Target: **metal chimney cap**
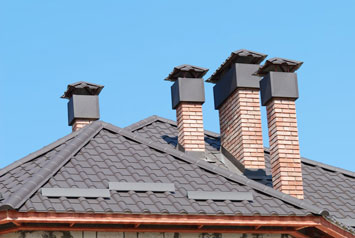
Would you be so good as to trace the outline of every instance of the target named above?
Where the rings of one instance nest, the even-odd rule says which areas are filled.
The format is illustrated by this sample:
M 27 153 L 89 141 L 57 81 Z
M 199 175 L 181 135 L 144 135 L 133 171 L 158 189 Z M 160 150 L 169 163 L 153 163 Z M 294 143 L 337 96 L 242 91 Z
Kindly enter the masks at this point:
M 261 67 L 260 68 L 255 74 L 259 76 L 263 76 L 268 73 L 272 71 L 277 72 L 294 72 L 300 68 L 303 63 L 304 62 L 298 61 L 296 61 L 283 58 L 272 58 L 268 60 L 267 60 L 265 64 Z
M 220 76 L 223 72 L 229 68 L 231 64 L 239 63 L 250 64 L 260 64 L 267 56 L 268 55 L 244 49 L 240 49 L 231 53 L 231 54 L 222 64 L 211 76 L 210 78 L 206 80 L 206 82 L 215 83 L 220 79 Z
M 171 72 L 165 80 L 170 81 L 175 81 L 179 78 L 201 78 L 207 73 L 209 69 L 204 68 L 196 66 L 184 64 L 182 65 L 181 65 L 174 67 L 173 71 Z
M 61 97 L 62 98 L 70 99 L 71 98 L 73 94 L 78 95 L 99 95 L 104 86 L 96 84 L 81 81 L 71 84 L 70 83 L 67 87 L 67 89 Z

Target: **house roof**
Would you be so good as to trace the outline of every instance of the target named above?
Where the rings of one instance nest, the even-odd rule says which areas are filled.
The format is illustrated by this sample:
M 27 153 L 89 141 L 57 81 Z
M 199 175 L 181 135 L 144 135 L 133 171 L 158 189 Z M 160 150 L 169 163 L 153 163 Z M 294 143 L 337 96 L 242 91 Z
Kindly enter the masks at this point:
M 304 181 L 305 199 L 301 200 L 272 189 L 270 173 L 270 160 L 268 150 L 265 148 L 266 173 L 254 173 L 237 166 L 233 166 L 220 149 L 219 135 L 205 130 L 206 152 L 206 160 L 189 156 L 176 148 L 177 130 L 175 122 L 155 115 L 123 129 L 101 121 L 97 121 L 51 144 L 0 170 L 0 210 L 15 210 L 19 212 L 58 212 L 126 214 L 193 215 L 276 216 L 299 216 L 320 215 L 349 231 L 353 232 L 355 216 L 352 211 L 355 206 L 353 198 L 355 194 L 355 173 L 303 158 L 302 163 Z M 155 192 L 147 187 L 147 191 L 126 191 L 110 189 L 112 182 L 146 183 L 155 184 L 174 185 L 175 191 Z M 94 192 L 89 196 L 79 195 L 72 197 L 61 194 L 49 196 L 47 190 L 56 191 L 63 189 L 78 189 L 85 193 Z M 200 200 L 191 196 L 202 196 L 213 196 Z M 228 200 L 228 196 L 236 196 L 242 199 Z M 46 195 L 41 188 L 47 189 Z M 107 195 L 101 196 L 102 190 Z
M 350 223 L 349 220 L 355 221 L 355 199 L 355 172 L 350 171 L 321 163 L 316 161 L 305 158 L 301 158 L 305 198 L 307 202 L 327 209 L 334 218 Z M 126 129 L 163 145 L 170 145 L 173 149 L 177 143 L 177 137 L 172 136 L 177 134 L 176 122 L 156 116 L 153 116 L 146 119 L 126 127 Z M 265 148 L 266 175 L 264 179 L 251 173 L 244 173 L 244 175 L 253 180 L 270 186 L 271 178 L 271 166 L 269 152 L 267 148 Z M 206 150 L 216 153 L 220 151 L 220 144 L 219 135 L 213 132 L 205 131 Z
M 114 213 L 153 214 L 183 214 L 194 215 L 198 214 L 217 215 L 272 215 L 285 216 L 292 215 L 303 216 L 312 214 L 321 215 L 328 215 L 327 211 L 306 201 L 302 201 L 277 191 L 260 183 L 256 182 L 236 173 L 203 160 L 189 156 L 169 145 L 156 142 L 133 133 L 126 129 L 122 129 L 101 121 L 97 121 L 78 131 L 5 168 L 0 171 L 0 192 L 3 196 L 0 206 L 1 209 L 15 209 L 21 212 L 43 212 Z M 69 198 L 64 196 L 52 197 L 47 197 L 42 194 L 41 188 L 68 188 L 107 189 L 109 182 L 131 182 L 174 183 L 176 192 L 158 192 L 110 191 L 110 198 L 97 197 L 97 198 L 74 197 Z M 253 201 L 209 200 L 199 200 L 189 199 L 187 195 L 189 191 L 252 193 Z M 212 137 L 216 134 L 206 132 Z

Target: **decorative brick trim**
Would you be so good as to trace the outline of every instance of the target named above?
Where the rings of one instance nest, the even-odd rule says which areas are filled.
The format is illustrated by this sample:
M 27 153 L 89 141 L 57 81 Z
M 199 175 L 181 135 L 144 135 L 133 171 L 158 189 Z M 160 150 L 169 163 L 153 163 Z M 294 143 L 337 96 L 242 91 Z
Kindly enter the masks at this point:
M 176 109 L 177 120 L 178 134 L 178 140 L 179 144 L 183 146 L 186 151 L 204 151 L 205 149 L 204 135 L 203 122 L 202 107 L 202 103 L 181 102 Z
M 300 154 L 298 132 L 296 114 L 295 101 L 291 99 L 273 99 L 266 105 L 267 109 L 267 113 L 269 133 L 269 137 L 271 161 L 273 185 L 275 189 L 293 196 L 299 199 L 303 199 L 304 197 Z
M 85 119 L 75 119 L 75 120 L 72 125 L 72 131 L 74 132 L 80 129 L 93 122 L 95 120 Z
M 264 151 L 263 144 L 261 119 L 260 104 L 259 89 L 243 88 L 238 88 L 232 93 L 219 109 L 221 140 L 222 146 L 226 149 L 247 168 L 261 169 L 265 169 Z

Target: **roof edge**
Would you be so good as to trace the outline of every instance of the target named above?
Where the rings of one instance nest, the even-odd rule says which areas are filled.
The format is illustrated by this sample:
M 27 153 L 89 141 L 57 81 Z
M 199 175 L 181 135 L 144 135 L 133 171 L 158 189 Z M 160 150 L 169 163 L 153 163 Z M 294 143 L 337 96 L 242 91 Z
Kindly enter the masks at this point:
M 177 123 L 173 120 L 172 120 L 155 115 L 153 115 L 144 119 L 125 127 L 124 128 L 124 129 L 132 132 L 133 131 L 140 129 L 145 126 L 154 122 L 159 121 L 167 123 L 173 126 L 177 127 Z M 221 136 L 219 134 L 208 130 L 204 130 L 204 133 L 209 136 L 217 138 Z
M 313 165 L 318 166 L 324 169 L 330 170 L 332 171 L 341 173 L 352 177 L 355 178 L 355 172 L 353 172 L 349 170 L 344 169 L 331 165 L 326 164 L 313 160 L 307 158 L 301 157 L 301 162 L 304 163 Z
M 78 131 L 78 135 L 67 145 L 63 149 L 52 156 L 49 160 L 43 167 L 43 169 L 32 177 L 17 191 L 3 201 L 1 205 L 0 209 L 17 209 L 35 192 L 45 183 L 47 182 L 50 177 L 54 174 L 75 154 L 90 140 L 100 131 L 103 127 L 102 123 L 96 121 Z
M 4 175 L 4 174 L 13 169 L 38 157 L 44 154 L 57 147 L 71 139 L 76 136 L 79 132 L 80 131 L 75 131 L 77 132 L 73 132 L 57 140 L 46 146 L 45 146 L 38 150 L 29 154 L 26 156 L 0 169 L 0 176 Z
M 152 141 L 146 139 L 139 135 L 133 133 L 124 128 L 120 128 L 113 125 L 105 122 L 101 122 L 104 128 L 113 132 L 121 135 L 155 149 L 169 154 L 187 162 L 198 166 L 201 168 L 220 175 L 226 178 L 250 187 L 260 192 L 269 194 L 270 195 L 285 202 L 293 205 L 307 210 L 315 214 L 324 216 L 329 215 L 329 212 L 325 209 L 320 208 L 309 203 L 303 200 L 300 200 L 291 196 L 278 191 L 254 181 L 242 176 L 236 175 L 235 173 L 225 169 L 211 165 L 209 163 L 194 157 L 189 156 L 182 152 L 161 145 Z
M 124 128 L 125 129 L 131 131 L 131 132 L 142 128 L 143 127 L 156 121 L 161 121 L 170 124 L 174 126 L 177 126 L 176 122 L 172 120 L 161 117 L 156 115 L 152 115 L 152 116 L 146 118 L 142 120 L 132 124 Z M 313 160 L 307 158 L 301 157 L 301 159 L 302 163 L 306 163 L 321 167 L 322 168 L 345 174 L 347 175 L 355 178 L 355 172 L 337 167 L 335 166 L 329 165 Z M 205 130 L 205 134 L 209 136 L 217 138 L 220 137 L 220 134 L 211 131 Z M 270 153 L 269 149 L 268 147 L 264 147 L 264 152 L 266 153 Z

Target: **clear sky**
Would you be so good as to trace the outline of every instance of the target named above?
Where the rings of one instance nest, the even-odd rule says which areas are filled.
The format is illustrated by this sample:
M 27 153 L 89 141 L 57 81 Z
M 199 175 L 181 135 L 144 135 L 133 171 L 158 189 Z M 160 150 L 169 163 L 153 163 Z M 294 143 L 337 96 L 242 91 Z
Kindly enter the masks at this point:
M 143 1 L 82 1 L 48 0 L 22 1 L 0 1 L 0 79 L 1 83 L 0 104 L 1 115 L 0 132 L 0 168 L 70 133 L 71 129 L 67 124 L 67 101 L 59 98 L 66 89 L 67 84 L 79 81 L 86 81 L 105 85 L 100 97 L 101 120 L 123 127 L 154 114 L 175 120 L 175 111 L 171 110 L 170 89 L 171 83 L 163 80 L 174 67 L 181 64 L 192 64 L 210 69 L 206 78 L 234 51 L 243 48 L 267 54 L 271 57 L 282 57 L 305 62 L 298 72 L 300 97 L 296 104 L 302 156 L 314 160 L 355 171 L 355 74 L 355 1 L 226 1 L 169 1 L 163 0 Z M 203 107 L 205 128 L 219 133 L 218 115 L 213 106 L 212 84 L 205 84 L 206 102 Z M 268 145 L 265 109 L 262 107 L 265 145 Z

